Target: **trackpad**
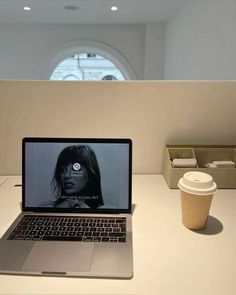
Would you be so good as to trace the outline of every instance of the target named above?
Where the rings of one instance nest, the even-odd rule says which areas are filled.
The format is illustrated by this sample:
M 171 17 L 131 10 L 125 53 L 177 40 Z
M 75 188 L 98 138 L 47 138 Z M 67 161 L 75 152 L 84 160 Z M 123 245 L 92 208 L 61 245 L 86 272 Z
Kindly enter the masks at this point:
M 84 272 L 89 271 L 92 258 L 94 243 L 64 242 L 44 242 L 36 242 L 28 256 L 25 261 L 22 267 L 22 270 L 29 270 L 38 272 Z

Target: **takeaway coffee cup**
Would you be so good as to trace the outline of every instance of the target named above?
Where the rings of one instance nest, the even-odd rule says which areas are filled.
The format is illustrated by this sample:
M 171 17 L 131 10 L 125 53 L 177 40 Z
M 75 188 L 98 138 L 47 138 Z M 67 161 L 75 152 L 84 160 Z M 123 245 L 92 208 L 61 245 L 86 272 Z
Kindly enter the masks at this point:
M 216 184 L 213 180 L 211 176 L 205 173 L 194 171 L 184 173 L 183 177 L 179 180 L 178 185 L 181 195 L 182 219 L 183 225 L 188 228 L 194 230 L 199 230 L 205 227 L 213 196 L 217 188 Z

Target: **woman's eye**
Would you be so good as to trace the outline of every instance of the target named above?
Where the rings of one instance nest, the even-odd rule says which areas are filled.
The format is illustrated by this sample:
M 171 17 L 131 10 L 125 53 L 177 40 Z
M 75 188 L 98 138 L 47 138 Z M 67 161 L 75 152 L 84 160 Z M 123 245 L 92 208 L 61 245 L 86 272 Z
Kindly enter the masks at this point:
M 61 167 L 60 172 L 61 173 L 65 173 L 67 169 L 66 167 Z

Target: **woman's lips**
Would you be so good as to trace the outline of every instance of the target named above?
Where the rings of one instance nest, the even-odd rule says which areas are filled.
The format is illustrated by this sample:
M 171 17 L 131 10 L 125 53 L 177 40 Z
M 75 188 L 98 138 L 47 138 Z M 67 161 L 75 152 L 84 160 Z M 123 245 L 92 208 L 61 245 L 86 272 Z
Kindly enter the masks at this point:
M 65 182 L 63 186 L 65 187 L 63 188 L 69 189 L 73 187 L 74 185 L 74 183 L 72 182 Z

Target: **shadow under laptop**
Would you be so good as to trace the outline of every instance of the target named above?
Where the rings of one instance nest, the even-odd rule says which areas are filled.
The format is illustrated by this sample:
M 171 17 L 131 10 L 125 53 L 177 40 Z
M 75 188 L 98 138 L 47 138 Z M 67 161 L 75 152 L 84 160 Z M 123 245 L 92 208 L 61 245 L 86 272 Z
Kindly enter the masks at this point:
M 133 215 L 134 212 L 137 206 L 137 204 L 132 204 L 131 214 Z

